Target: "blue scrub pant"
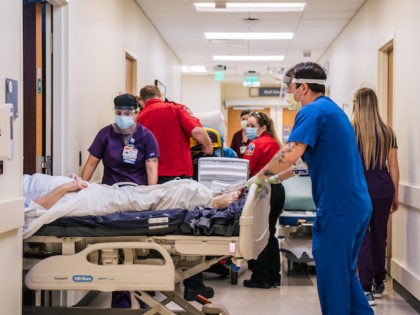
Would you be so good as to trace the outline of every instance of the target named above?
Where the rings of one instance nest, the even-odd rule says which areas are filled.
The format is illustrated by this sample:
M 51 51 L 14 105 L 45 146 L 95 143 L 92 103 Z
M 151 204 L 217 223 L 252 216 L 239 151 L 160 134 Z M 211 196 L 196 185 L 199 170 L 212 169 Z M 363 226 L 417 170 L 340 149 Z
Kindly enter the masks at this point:
M 312 250 L 316 265 L 318 293 L 323 315 L 339 315 L 374 314 L 372 309 L 368 303 L 356 272 L 357 268 L 357 260 L 360 247 L 370 220 L 371 212 L 343 215 L 337 215 L 334 210 L 327 210 L 318 212 L 313 227 L 313 246 Z

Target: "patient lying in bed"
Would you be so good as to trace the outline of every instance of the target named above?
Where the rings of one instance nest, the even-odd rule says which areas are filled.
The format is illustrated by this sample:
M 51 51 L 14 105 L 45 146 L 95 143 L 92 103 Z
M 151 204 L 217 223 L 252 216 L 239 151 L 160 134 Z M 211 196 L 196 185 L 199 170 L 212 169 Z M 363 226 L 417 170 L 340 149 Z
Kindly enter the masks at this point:
M 171 181 L 161 185 L 145 186 L 126 186 L 122 187 L 97 184 L 89 184 L 77 178 L 73 179 L 61 176 L 51 176 L 43 174 L 36 174 L 32 175 L 24 175 L 25 215 L 24 238 L 31 236 L 43 225 L 51 222 L 63 216 L 102 215 L 117 212 L 155 210 L 161 210 L 173 208 L 192 209 L 199 207 L 207 207 L 223 209 L 239 198 L 241 191 L 234 191 L 214 197 L 207 187 L 195 181 L 186 179 Z

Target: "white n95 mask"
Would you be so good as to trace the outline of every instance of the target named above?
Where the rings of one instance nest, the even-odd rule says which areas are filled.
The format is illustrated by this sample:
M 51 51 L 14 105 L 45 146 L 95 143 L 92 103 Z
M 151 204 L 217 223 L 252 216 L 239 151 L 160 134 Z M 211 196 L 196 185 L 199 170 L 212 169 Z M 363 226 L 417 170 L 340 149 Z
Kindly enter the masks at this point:
M 285 100 L 288 105 L 289 103 L 289 109 L 292 110 L 297 110 L 301 108 L 301 103 L 295 100 L 294 97 L 294 93 L 286 93 L 285 96 Z
M 240 124 L 242 129 L 246 129 L 248 124 L 247 120 L 241 120 Z

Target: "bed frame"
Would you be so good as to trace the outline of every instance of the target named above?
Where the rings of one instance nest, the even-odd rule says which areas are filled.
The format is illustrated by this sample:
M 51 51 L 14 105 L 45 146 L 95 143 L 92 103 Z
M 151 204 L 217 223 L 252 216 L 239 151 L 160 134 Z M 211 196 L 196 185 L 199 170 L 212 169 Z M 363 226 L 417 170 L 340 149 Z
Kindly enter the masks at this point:
M 33 236 L 25 240 L 25 246 L 36 243 L 42 243 L 49 253 L 58 254 L 41 260 L 24 259 L 24 264 L 28 270 L 25 279 L 26 287 L 35 291 L 35 306 L 30 314 L 54 314 L 41 311 L 41 292 L 47 290 L 81 290 L 109 292 L 114 291 L 132 291 L 134 296 L 150 306 L 149 310 L 136 310 L 141 314 L 179 314 L 165 306 L 170 302 L 174 302 L 182 308 L 184 314 L 229 314 L 222 305 L 206 304 L 199 310 L 174 292 L 176 283 L 202 271 L 220 260 L 230 257 L 236 266 L 241 266 L 246 260 L 255 259 L 265 246 L 268 239 L 268 223 L 270 191 L 270 185 L 265 185 L 261 191 L 257 191 L 257 185 L 251 185 L 240 219 L 240 234 L 234 237 L 177 235 L 155 236 L 94 237 L 72 237 L 60 238 L 49 236 Z M 159 302 L 149 295 L 146 291 L 160 291 L 166 298 Z M 110 314 L 117 314 L 118 310 L 114 308 Z M 128 314 L 125 309 L 121 314 Z M 45 304 L 42 309 L 49 308 Z

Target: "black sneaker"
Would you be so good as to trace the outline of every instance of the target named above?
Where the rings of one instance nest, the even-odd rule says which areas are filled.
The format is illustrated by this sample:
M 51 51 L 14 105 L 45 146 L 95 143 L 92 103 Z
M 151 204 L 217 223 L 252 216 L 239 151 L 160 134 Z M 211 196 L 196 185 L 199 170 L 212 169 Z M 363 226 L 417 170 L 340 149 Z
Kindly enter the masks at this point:
M 383 295 L 383 293 L 385 289 L 384 283 L 383 282 L 379 284 L 374 284 L 373 289 L 373 293 L 375 298 L 381 298 Z
M 201 295 L 205 297 L 206 298 L 212 298 L 214 295 L 214 290 L 212 289 L 214 288 L 202 286 L 204 287 L 194 288 L 185 288 L 184 293 L 184 299 L 188 301 L 195 301 L 197 296 L 197 295 Z
M 244 280 L 243 283 L 244 286 L 250 288 L 256 288 L 267 289 L 271 288 L 271 284 L 265 283 L 261 283 L 250 280 Z

